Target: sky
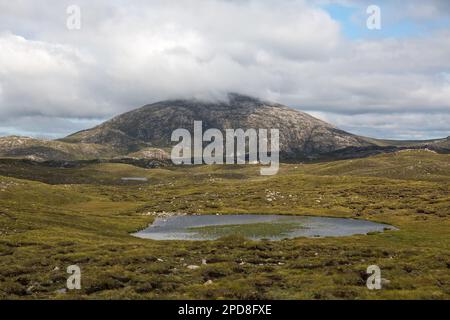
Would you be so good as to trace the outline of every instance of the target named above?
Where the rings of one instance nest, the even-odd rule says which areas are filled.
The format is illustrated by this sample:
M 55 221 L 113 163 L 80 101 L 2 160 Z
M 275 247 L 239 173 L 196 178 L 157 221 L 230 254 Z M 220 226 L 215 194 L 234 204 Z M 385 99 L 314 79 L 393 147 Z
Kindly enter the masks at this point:
M 430 139 L 450 136 L 450 0 L 411 1 L 295 0 L 128 0 L 58 0 L 15 0 L 0 0 L 0 135 L 23 135 L 42 138 L 59 138 L 76 131 L 92 127 L 116 115 L 159 100 L 178 98 L 222 99 L 227 92 L 237 92 L 281 103 L 307 112 L 352 133 L 379 138 L 400 139 Z M 371 4 L 380 9 L 380 29 L 368 29 L 367 20 L 373 21 L 373 11 L 366 12 Z M 68 10 L 75 5 L 80 11 L 79 19 L 76 11 Z

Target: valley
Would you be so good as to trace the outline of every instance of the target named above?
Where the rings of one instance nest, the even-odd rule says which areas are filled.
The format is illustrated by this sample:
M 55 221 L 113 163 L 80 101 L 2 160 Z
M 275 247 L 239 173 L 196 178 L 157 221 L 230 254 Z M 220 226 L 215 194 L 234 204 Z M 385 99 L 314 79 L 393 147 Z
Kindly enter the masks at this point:
M 123 163 L 86 163 L 72 167 L 52 167 L 36 161 L 0 160 L 0 298 L 6 299 L 111 299 L 406 299 L 449 299 L 450 292 L 450 155 L 426 151 L 410 150 L 357 159 L 309 163 L 282 163 L 276 176 L 261 176 L 257 165 L 168 166 L 145 168 Z M 213 241 L 158 241 L 133 237 L 130 233 L 145 229 L 156 217 L 179 213 L 191 215 L 216 214 L 272 214 L 322 216 L 361 219 L 392 225 L 400 230 L 341 237 L 299 238 L 276 241 L 253 241 L 238 235 L 223 237 Z M 368 276 L 366 270 L 369 265 L 379 265 L 384 282 L 382 290 L 368 290 L 365 283 Z M 77 264 L 82 271 L 81 290 L 64 290 L 67 278 L 66 267 Z M 147 181 L 123 181 L 121 177 L 145 177 Z
M 58 299 L 77 304 L 83 301 L 114 301 L 99 307 L 99 315 L 136 312 L 183 318 L 247 317 L 286 318 L 311 312 L 314 316 L 331 311 L 337 317 L 339 308 L 322 300 L 343 300 L 352 304 L 367 300 L 425 300 L 437 303 L 450 299 L 450 1 L 332 1 L 314 0 L 260 1 L 83 1 L 0 1 L 0 300 L 14 308 L 10 313 L 17 317 L 22 312 L 60 316 L 73 309 L 63 302 L 61 313 L 57 309 Z M 397 307 L 404 317 L 422 307 L 418 302 Z M 341 302 L 343 316 L 365 316 Z M 364 311 L 387 314 L 387 309 L 364 305 Z M 33 308 L 17 308 L 16 300 L 30 304 Z

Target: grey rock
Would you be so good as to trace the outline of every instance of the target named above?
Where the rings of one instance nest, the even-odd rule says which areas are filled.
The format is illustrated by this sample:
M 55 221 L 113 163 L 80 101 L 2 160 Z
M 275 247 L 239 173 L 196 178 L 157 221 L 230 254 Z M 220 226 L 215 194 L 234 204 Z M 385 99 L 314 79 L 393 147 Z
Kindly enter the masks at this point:
M 187 269 L 192 270 L 196 270 L 200 268 L 200 266 L 196 265 L 189 265 L 188 264 Z

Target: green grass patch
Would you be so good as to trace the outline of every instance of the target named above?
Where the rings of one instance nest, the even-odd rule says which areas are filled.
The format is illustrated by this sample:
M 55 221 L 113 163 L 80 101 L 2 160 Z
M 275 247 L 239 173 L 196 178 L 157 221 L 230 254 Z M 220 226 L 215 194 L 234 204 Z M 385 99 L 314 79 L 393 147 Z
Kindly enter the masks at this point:
M 292 232 L 305 227 L 300 222 L 263 222 L 259 223 L 232 224 L 226 225 L 217 225 L 187 228 L 188 231 L 193 232 L 206 239 L 215 239 L 227 236 L 241 236 L 246 238 L 259 239 L 267 239 L 282 238 Z

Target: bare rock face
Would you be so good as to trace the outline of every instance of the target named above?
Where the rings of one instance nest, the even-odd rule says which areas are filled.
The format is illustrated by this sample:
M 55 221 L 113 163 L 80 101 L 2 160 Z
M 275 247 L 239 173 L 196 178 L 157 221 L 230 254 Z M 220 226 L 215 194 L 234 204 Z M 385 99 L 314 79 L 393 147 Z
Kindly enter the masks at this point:
M 179 128 L 185 128 L 192 132 L 194 121 L 203 121 L 203 129 L 216 128 L 221 130 L 230 129 L 280 129 L 280 155 L 285 159 L 312 158 L 319 155 L 350 147 L 361 147 L 373 145 L 365 139 L 338 129 L 329 124 L 304 113 L 276 103 L 267 102 L 253 98 L 236 94 L 228 94 L 228 101 L 210 102 L 195 100 L 174 100 L 164 101 L 145 106 L 116 117 L 92 129 L 79 132 L 67 137 L 62 141 L 80 143 L 106 144 L 131 152 L 147 147 L 168 148 L 174 144 L 170 140 L 172 132 Z
M 448 153 L 450 150 L 450 135 L 449 137 L 442 139 L 441 139 L 434 141 L 431 142 L 426 145 L 429 149 L 439 151 L 437 152 Z
M 164 160 L 168 160 L 171 158 L 170 157 L 169 153 L 161 149 L 155 148 L 145 148 L 136 152 L 128 154 L 127 157 L 129 157 L 137 159 L 149 159 Z

